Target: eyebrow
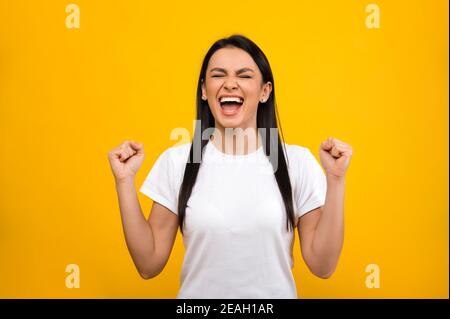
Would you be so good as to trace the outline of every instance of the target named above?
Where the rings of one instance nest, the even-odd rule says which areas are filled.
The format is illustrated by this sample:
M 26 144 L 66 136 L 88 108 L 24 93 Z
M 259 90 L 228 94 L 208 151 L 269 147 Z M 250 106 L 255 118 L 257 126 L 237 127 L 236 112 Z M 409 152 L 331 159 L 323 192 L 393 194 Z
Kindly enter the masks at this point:
M 245 68 L 242 68 L 236 71 L 236 74 L 240 74 L 248 71 L 253 72 L 254 72 L 253 69 L 247 67 L 243 67 Z M 225 73 L 227 73 L 227 71 L 226 70 L 222 68 L 216 67 L 217 68 L 212 68 L 210 71 L 210 72 L 217 71 Z

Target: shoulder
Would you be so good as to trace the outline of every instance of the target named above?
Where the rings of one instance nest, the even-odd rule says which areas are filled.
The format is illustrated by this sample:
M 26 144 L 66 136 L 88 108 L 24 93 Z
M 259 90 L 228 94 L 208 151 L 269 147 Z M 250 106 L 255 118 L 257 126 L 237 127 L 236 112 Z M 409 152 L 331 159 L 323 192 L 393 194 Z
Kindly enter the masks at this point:
M 289 144 L 285 143 L 285 149 L 286 149 L 288 165 L 290 169 L 296 171 L 300 170 L 307 169 L 312 165 L 314 166 L 318 162 L 315 156 L 308 147 L 300 145 L 294 144 Z
M 174 158 L 181 157 L 186 155 L 186 157 L 189 153 L 191 147 L 191 143 L 187 143 L 183 144 L 177 144 L 167 148 L 162 152 L 167 154 L 167 156 Z
M 311 151 L 307 147 L 295 144 L 292 144 L 284 143 L 285 148 L 287 155 L 289 161 L 291 157 L 292 158 L 296 160 L 300 160 L 306 156 L 308 152 L 311 153 Z
M 191 146 L 191 143 L 187 143 L 183 144 L 178 144 L 167 148 L 161 153 L 160 158 L 168 163 L 174 168 L 179 168 L 183 167 L 183 164 L 186 164 L 189 154 Z

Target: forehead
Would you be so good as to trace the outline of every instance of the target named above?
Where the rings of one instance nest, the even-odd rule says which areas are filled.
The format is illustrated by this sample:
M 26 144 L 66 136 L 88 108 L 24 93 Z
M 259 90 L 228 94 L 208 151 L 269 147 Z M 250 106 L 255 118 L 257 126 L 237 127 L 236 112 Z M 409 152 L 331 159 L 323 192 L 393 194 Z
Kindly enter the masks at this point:
M 252 57 L 245 51 L 239 48 L 231 47 L 226 48 L 222 48 L 218 50 L 212 55 L 208 64 L 208 69 L 219 67 L 231 70 L 235 70 L 246 67 L 249 67 L 258 72 L 258 68 Z

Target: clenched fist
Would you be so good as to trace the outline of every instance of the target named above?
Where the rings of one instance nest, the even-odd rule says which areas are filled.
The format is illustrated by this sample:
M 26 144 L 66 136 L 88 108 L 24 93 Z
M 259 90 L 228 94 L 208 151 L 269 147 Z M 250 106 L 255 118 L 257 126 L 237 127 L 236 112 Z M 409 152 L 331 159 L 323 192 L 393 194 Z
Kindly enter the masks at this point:
M 330 136 L 329 138 L 321 143 L 319 150 L 319 154 L 321 163 L 327 174 L 339 178 L 344 178 L 350 162 L 352 155 L 353 151 L 351 145 L 350 145 Z
M 144 159 L 144 147 L 142 143 L 139 143 L 132 140 L 127 140 L 117 147 L 111 150 L 108 154 L 110 165 L 116 181 L 120 181 L 124 180 L 128 178 L 134 178 L 142 163 Z

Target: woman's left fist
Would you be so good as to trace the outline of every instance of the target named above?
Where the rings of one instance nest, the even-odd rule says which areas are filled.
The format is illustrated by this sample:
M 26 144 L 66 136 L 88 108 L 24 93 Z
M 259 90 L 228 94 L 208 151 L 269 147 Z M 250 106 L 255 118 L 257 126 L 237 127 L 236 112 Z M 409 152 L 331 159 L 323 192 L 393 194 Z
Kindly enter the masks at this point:
M 319 155 L 321 163 L 327 175 L 339 178 L 344 178 L 352 155 L 352 146 L 332 137 L 329 137 L 328 139 L 321 143 L 319 150 Z

